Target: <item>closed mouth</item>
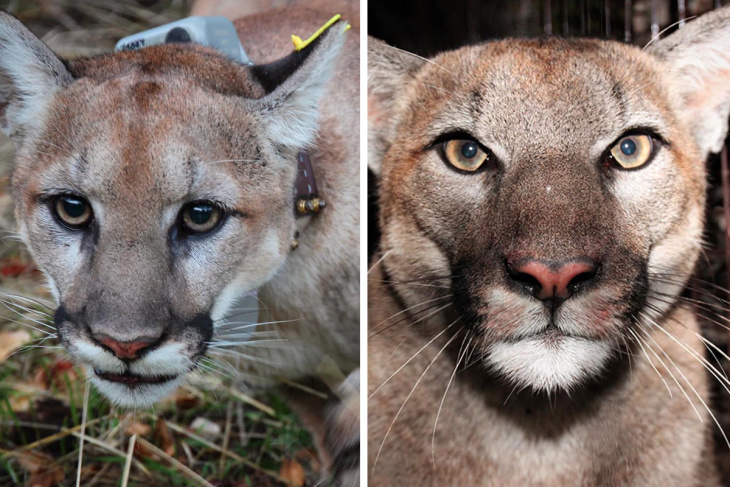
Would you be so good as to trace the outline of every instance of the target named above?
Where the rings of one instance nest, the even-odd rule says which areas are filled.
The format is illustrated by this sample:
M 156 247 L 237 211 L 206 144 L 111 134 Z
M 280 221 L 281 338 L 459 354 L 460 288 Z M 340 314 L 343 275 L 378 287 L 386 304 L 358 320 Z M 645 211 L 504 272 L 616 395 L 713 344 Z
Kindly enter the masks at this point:
M 165 383 L 175 379 L 178 375 L 140 376 L 129 372 L 119 373 L 102 372 L 95 368 L 94 372 L 100 379 L 112 382 L 123 384 L 132 387 L 143 385 L 153 385 Z

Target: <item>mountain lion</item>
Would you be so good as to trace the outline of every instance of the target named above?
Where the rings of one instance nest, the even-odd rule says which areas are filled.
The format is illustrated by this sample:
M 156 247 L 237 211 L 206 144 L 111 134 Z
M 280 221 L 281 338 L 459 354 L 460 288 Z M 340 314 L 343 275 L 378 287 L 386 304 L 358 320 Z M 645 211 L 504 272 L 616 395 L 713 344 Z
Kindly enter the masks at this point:
M 238 358 L 236 373 L 256 384 L 277 384 L 283 380 L 305 381 L 333 370 L 349 375 L 359 364 L 359 140 L 359 40 L 356 30 L 346 33 L 346 22 L 338 21 L 304 49 L 294 51 L 289 35 L 312 33 L 335 13 L 299 5 L 240 19 L 234 24 L 255 67 L 236 64 L 212 49 L 188 44 L 170 44 L 62 62 L 15 18 L 0 11 L 0 125 L 16 146 L 12 185 L 18 231 L 46 279 L 57 303 L 55 322 L 59 337 L 76 362 L 84 366 L 94 385 L 114 403 L 129 407 L 150 405 L 170 395 L 207 353 L 229 353 Z M 337 428 L 354 428 L 344 419 L 358 416 L 347 404 L 357 393 L 357 372 L 343 387 L 348 394 L 325 405 L 296 400 L 323 450 L 327 466 L 344 474 L 353 464 L 357 439 L 343 441 Z M 295 197 L 303 167 L 316 175 L 317 194 L 328 206 L 304 220 L 296 218 Z M 256 291 L 260 303 L 259 326 L 231 322 L 238 298 Z
M 705 15 L 643 50 L 617 42 L 583 39 L 504 40 L 466 47 L 425 60 L 371 39 L 369 47 L 369 164 L 379 176 L 381 244 L 369 275 L 369 478 L 372 485 L 607 486 L 719 486 L 711 439 L 716 420 L 710 411 L 707 369 L 726 386 L 729 381 L 705 355 L 705 344 L 692 308 L 681 295 L 700 253 L 706 188 L 704 162 L 709 153 L 719 152 L 726 136 L 730 111 L 730 8 Z

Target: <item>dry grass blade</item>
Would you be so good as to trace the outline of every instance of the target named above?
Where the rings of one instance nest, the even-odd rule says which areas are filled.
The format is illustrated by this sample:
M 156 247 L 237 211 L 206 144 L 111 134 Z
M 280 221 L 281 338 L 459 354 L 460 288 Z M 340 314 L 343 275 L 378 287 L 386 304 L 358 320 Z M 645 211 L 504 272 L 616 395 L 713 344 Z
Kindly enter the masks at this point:
M 225 450 L 219 446 L 192 432 L 181 426 L 168 421 L 167 426 L 171 429 L 192 439 L 204 445 L 209 448 L 214 450 L 251 468 L 260 472 L 264 473 L 278 481 L 286 483 L 277 473 L 262 467 L 253 462 L 242 457 L 229 450 Z
M 277 416 L 274 409 L 251 397 L 233 388 L 230 388 L 226 391 L 233 397 L 260 410 L 265 413 L 273 417 Z
M 122 458 L 126 458 L 128 454 L 96 438 L 91 437 L 83 435 L 84 440 L 87 442 L 112 453 Z M 147 469 L 143 463 L 133 458 L 132 461 L 136 467 L 146 475 L 149 476 L 151 475 L 150 471 Z M 74 433 L 74 437 L 82 438 L 82 435 L 79 433 Z
M 219 471 L 221 475 L 224 471 L 226 454 L 224 454 L 228 451 L 232 427 L 233 413 L 234 404 L 232 401 L 227 404 L 226 420 L 223 439 L 223 443 L 222 447 L 223 451 L 220 456 L 219 463 Z
M 135 443 L 136 443 L 137 435 L 133 435 L 130 439 L 125 462 L 123 473 L 121 487 L 127 487 L 133 458 Z
M 83 461 L 83 456 L 85 435 L 87 419 L 90 387 L 89 382 L 86 381 L 84 390 L 84 394 L 81 426 L 78 461 L 77 468 L 76 487 L 81 487 L 81 477 Z
M 6 460 L 26 451 L 41 447 L 61 439 L 78 432 L 82 429 L 83 424 L 67 429 L 65 429 L 60 432 L 23 446 L 17 449 L 10 451 L 0 451 Z M 91 425 L 110 418 L 114 415 L 110 414 L 85 423 L 87 427 Z
M 168 462 L 180 471 L 200 484 L 209 487 L 214 487 L 213 485 L 189 468 L 176 459 L 165 452 L 150 442 L 141 437 L 138 437 L 137 442 L 142 446 Z
M 281 383 L 310 394 L 325 400 L 328 398 L 327 394 L 316 390 L 310 387 L 294 382 L 287 379 L 282 379 Z

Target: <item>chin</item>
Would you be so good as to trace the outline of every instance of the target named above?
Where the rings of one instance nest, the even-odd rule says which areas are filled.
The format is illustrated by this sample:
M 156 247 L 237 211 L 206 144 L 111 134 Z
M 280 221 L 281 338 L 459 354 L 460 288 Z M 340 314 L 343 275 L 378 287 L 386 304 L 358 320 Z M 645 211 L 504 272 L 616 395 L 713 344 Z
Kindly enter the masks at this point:
M 611 347 L 607 343 L 580 337 L 565 336 L 551 337 L 538 336 L 512 341 L 503 341 L 490 344 L 487 350 L 485 361 L 489 368 L 505 378 L 516 387 L 549 393 L 561 391 L 570 392 L 590 380 L 602 374 L 611 357 Z
M 156 378 L 154 383 L 146 383 L 142 381 L 134 384 L 127 384 L 101 377 L 97 371 L 91 369 L 87 371 L 92 383 L 102 395 L 111 401 L 114 405 L 126 408 L 144 408 L 149 407 L 171 396 L 185 381 L 185 376 L 181 374 L 177 376 L 166 378 L 162 381 Z

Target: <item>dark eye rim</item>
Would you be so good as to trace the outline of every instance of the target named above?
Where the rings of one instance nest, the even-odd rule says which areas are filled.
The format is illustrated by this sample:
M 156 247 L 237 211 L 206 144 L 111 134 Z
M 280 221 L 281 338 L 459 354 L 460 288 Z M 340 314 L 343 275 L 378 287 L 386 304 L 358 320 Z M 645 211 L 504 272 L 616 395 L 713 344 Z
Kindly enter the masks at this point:
M 230 215 L 230 213 L 225 206 L 218 202 L 204 199 L 190 201 L 183 205 L 178 213 L 177 226 L 181 234 L 187 236 L 206 236 L 215 232 L 220 228 Z M 211 229 L 203 231 L 197 231 L 187 226 L 184 220 L 184 214 L 186 210 L 195 205 L 202 205 L 200 204 L 209 205 L 217 209 L 220 215 L 217 222 Z
M 57 223 L 61 226 L 69 230 L 75 231 L 84 230 L 91 226 L 91 225 L 95 219 L 94 211 L 89 201 L 84 197 L 74 193 L 59 193 L 61 194 L 56 194 L 47 199 L 47 203 L 50 211 Z M 88 207 L 90 214 L 89 218 L 81 224 L 72 224 L 64 220 L 59 214 L 57 208 L 59 201 L 64 198 L 70 198 L 82 201 Z
M 474 136 L 468 132 L 464 131 L 446 132 L 434 139 L 426 148 L 426 150 L 436 150 L 443 162 L 452 170 L 460 174 L 474 175 L 483 172 L 492 168 L 499 168 L 500 162 L 491 150 L 483 144 Z M 449 160 L 446 154 L 446 144 L 454 140 L 462 140 L 474 142 L 487 156 L 485 162 L 478 168 L 472 171 L 461 169 L 455 166 Z
M 652 128 L 634 128 L 623 133 L 607 146 L 601 158 L 602 164 L 606 164 L 612 169 L 629 172 L 638 171 L 647 167 L 653 162 L 659 152 L 665 147 L 669 148 L 670 144 Z M 650 137 L 652 145 L 652 151 L 649 157 L 645 163 L 633 168 L 626 168 L 616 161 L 611 152 L 612 148 L 625 137 L 641 135 Z

